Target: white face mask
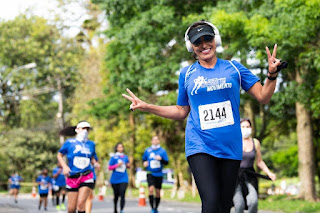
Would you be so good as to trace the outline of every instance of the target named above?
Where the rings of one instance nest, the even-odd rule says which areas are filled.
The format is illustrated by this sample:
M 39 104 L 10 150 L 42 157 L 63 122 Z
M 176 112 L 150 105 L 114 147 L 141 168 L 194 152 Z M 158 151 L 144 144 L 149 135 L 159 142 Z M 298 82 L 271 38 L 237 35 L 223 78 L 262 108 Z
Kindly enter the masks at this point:
M 249 138 L 252 132 L 252 129 L 250 128 L 241 128 L 242 136 L 244 138 Z
M 159 149 L 160 148 L 160 144 L 156 145 L 153 145 L 151 146 L 153 150 Z
M 79 141 L 86 141 L 88 136 L 88 131 L 85 129 L 84 129 L 79 133 L 77 134 L 76 139 Z

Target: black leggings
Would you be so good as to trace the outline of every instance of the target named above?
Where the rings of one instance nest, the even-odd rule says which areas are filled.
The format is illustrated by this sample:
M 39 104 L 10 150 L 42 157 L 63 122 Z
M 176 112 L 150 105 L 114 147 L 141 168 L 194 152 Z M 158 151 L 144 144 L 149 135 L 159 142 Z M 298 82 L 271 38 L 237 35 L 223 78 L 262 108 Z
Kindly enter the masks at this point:
M 114 208 L 116 213 L 117 211 L 116 212 L 117 206 L 118 198 L 119 196 L 121 197 L 120 206 L 120 210 L 124 210 L 123 209 L 125 205 L 125 194 L 128 184 L 129 183 L 121 183 L 117 184 L 112 184 L 112 186 L 114 194 Z
M 217 158 L 207 154 L 201 153 L 187 157 L 187 159 L 195 179 L 196 184 L 201 198 L 202 204 L 202 213 L 229 213 L 232 206 L 232 199 L 233 197 L 240 164 L 241 160 L 236 160 Z

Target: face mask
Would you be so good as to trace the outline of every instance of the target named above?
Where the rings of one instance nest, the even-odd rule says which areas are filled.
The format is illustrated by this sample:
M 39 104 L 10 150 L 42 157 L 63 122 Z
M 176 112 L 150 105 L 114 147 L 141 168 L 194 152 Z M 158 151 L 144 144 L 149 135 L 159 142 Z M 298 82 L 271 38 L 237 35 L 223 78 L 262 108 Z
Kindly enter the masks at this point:
M 159 149 L 160 148 L 160 144 L 156 145 L 153 145 L 151 146 L 153 150 Z
M 249 138 L 252 132 L 252 129 L 250 128 L 241 128 L 242 133 L 242 137 L 245 138 Z
M 123 156 L 124 154 L 120 152 L 116 152 L 115 155 L 119 156 Z
M 88 131 L 85 129 L 84 129 L 79 133 L 77 134 L 76 138 L 77 140 L 83 142 L 81 141 L 86 141 L 88 136 Z

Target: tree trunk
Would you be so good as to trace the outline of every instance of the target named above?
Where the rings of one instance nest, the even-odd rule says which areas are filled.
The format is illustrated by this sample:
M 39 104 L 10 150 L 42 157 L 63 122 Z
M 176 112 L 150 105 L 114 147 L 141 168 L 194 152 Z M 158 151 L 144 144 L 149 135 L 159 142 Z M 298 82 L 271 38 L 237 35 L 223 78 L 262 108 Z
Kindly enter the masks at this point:
M 135 187 L 135 177 L 136 163 L 134 158 L 136 142 L 135 131 L 135 122 L 133 113 L 130 113 L 129 116 L 130 130 L 130 140 L 132 147 L 132 149 L 129 158 L 130 163 L 131 163 L 129 179 L 129 186 L 133 188 Z
M 64 128 L 64 116 L 63 99 L 63 92 L 61 83 L 61 79 L 59 78 L 57 79 L 58 95 L 58 113 L 57 115 L 59 128 L 60 130 Z M 60 145 L 63 145 L 65 140 L 64 136 L 61 136 L 60 134 Z
M 250 101 L 246 101 L 244 104 L 244 115 L 245 117 L 250 119 L 252 126 L 252 136 L 255 136 L 256 135 L 255 120 L 255 115 L 253 109 L 252 102 Z
M 301 183 L 300 190 L 300 196 L 306 200 L 311 201 L 316 201 L 315 190 L 315 182 L 314 178 L 315 174 L 314 175 L 315 169 L 313 148 L 312 133 L 311 118 L 310 114 L 303 104 L 299 102 L 296 102 L 296 107 L 297 127 L 298 147 L 299 169 L 299 178 Z M 296 80 L 299 85 L 303 84 L 303 80 L 300 75 L 298 71 L 296 73 Z

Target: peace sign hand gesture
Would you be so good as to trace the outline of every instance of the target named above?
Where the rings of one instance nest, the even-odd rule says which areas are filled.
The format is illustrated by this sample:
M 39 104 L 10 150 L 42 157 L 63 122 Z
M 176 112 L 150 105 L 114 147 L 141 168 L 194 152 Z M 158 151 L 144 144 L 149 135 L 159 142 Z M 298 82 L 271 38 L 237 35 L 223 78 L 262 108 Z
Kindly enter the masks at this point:
M 272 74 L 276 72 L 277 70 L 277 66 L 279 66 L 281 62 L 280 59 L 278 59 L 276 58 L 277 44 L 275 44 L 274 47 L 272 55 L 271 54 L 268 47 L 266 45 L 266 50 L 268 57 L 268 69 L 270 74 Z
M 129 94 L 131 96 L 125 95 L 127 94 L 122 94 L 122 96 L 132 102 L 130 106 L 130 110 L 135 111 L 133 110 L 138 109 L 142 111 L 145 111 L 147 104 L 148 103 L 146 103 L 138 98 L 138 97 L 135 96 L 133 92 L 132 92 L 127 88 L 126 90 Z

